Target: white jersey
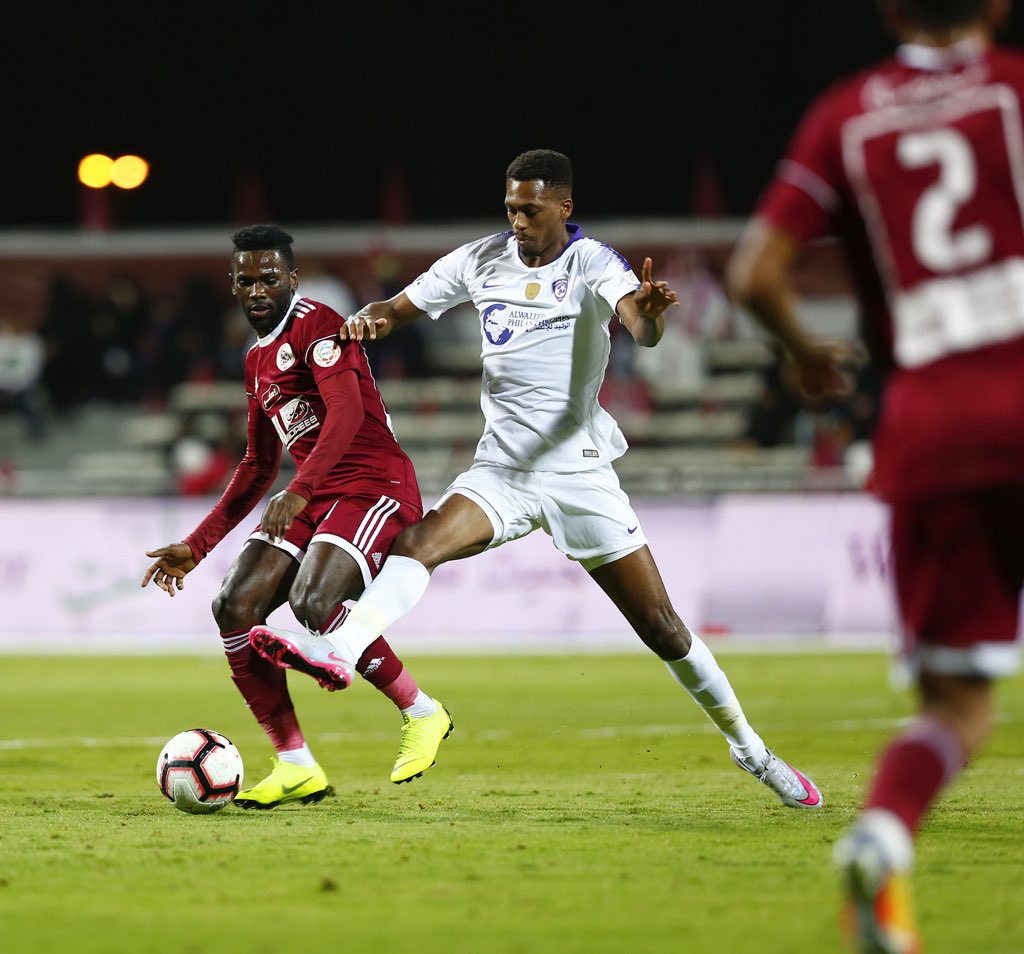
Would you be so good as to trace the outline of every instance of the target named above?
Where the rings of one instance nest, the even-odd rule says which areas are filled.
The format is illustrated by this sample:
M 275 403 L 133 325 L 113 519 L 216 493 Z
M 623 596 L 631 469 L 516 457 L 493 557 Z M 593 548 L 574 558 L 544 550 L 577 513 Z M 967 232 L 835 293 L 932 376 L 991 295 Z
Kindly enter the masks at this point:
M 628 445 L 615 420 L 597 402 L 610 354 L 610 322 L 620 299 L 641 286 L 627 261 L 611 247 L 582 235 L 579 226 L 569 224 L 570 242 L 557 259 L 539 268 L 524 265 L 511 230 L 470 242 L 443 256 L 403 290 L 412 303 L 436 320 L 456 305 L 472 300 L 480 316 L 483 374 L 481 404 L 486 423 L 474 460 L 516 469 L 571 473 L 600 467 L 623 455 Z

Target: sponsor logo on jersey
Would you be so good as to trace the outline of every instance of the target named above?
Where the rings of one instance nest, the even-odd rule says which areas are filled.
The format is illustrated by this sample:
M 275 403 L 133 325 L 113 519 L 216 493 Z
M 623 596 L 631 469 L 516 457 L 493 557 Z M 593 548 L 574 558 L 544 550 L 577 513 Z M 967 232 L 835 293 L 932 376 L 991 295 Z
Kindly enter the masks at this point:
M 313 359 L 314 363 L 322 367 L 329 367 L 337 363 L 341 355 L 341 351 L 339 343 L 332 339 L 324 339 L 317 342 L 313 351 Z
M 279 370 L 285 371 L 294 364 L 296 359 L 289 343 L 283 343 L 276 356 L 276 363 Z
M 503 304 L 496 304 L 485 309 L 481 316 L 483 331 L 488 341 L 495 345 L 503 345 L 512 337 L 513 331 L 508 322 L 507 307 Z
M 282 413 L 290 426 L 294 426 L 297 423 L 310 416 L 312 412 L 311 406 L 305 396 L 300 396 L 287 405 Z
M 525 292 L 527 300 L 531 301 L 535 299 L 541 290 L 541 285 L 535 282 L 531 282 L 526 285 Z
M 562 277 L 555 280 L 552 285 L 552 291 L 557 301 L 561 302 L 564 298 L 568 289 L 568 280 L 566 277 Z
M 586 458 L 599 458 L 599 452 L 595 449 L 583 449 L 583 456 Z
M 278 410 L 272 419 L 281 441 L 286 448 L 290 448 L 293 443 L 304 434 L 313 428 L 318 427 L 320 423 L 308 399 L 304 396 L 299 396 L 288 402 Z
M 273 384 L 266 389 L 261 397 L 261 402 L 264 409 L 267 410 L 278 400 L 281 395 L 279 385 Z

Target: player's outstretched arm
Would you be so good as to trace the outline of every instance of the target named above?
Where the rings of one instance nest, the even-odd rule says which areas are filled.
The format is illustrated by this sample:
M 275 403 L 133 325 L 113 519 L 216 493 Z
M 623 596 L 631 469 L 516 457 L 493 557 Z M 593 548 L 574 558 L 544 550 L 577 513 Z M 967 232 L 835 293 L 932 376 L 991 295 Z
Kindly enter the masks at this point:
M 343 322 L 339 331 L 339 339 L 361 341 L 365 339 L 373 340 L 384 337 L 407 324 L 423 313 L 411 303 L 407 296 L 403 292 L 386 301 L 370 302 Z
M 190 547 L 183 541 L 145 552 L 148 557 L 154 558 L 155 562 L 147 570 L 141 582 L 141 587 L 146 587 L 151 580 L 173 598 L 175 589 L 182 590 L 184 586 L 184 576 L 197 566 Z
M 664 332 L 664 312 L 679 301 L 676 293 L 664 280 L 654 280 L 652 259 L 648 256 L 643 262 L 640 275 L 641 285 L 633 294 L 625 296 L 618 304 L 617 314 L 631 334 L 637 344 L 643 347 L 652 347 L 659 342 Z

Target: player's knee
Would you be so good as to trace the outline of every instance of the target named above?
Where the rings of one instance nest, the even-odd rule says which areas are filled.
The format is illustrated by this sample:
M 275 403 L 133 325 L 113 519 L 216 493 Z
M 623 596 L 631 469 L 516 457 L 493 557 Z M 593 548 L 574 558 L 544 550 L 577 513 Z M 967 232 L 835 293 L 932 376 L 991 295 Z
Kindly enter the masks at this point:
M 675 660 L 684 657 L 689 651 L 691 643 L 690 632 L 671 606 L 651 607 L 645 614 L 638 627 L 638 631 L 645 644 L 663 660 Z
M 424 531 L 422 523 L 418 523 L 406 527 L 395 537 L 389 549 L 389 555 L 398 555 L 418 559 L 419 552 L 425 542 L 429 540 L 429 533 Z
M 246 599 L 244 595 L 226 590 L 221 590 L 215 597 L 212 603 L 212 612 L 215 620 L 221 632 L 229 632 L 250 627 L 262 622 L 265 617 L 265 608 L 250 600 Z
M 319 631 L 330 613 L 337 604 L 337 601 L 328 601 L 314 588 L 291 592 L 289 599 L 289 604 L 295 618 L 309 629 Z

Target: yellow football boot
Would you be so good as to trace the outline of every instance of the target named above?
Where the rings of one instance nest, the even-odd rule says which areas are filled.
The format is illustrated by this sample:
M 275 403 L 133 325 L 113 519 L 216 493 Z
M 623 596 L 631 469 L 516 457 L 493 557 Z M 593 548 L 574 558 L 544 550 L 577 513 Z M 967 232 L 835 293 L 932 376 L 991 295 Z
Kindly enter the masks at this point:
M 329 784 L 324 770 L 317 764 L 310 766 L 302 766 L 272 759 L 273 768 L 270 774 L 255 785 L 239 792 L 233 802 L 243 808 L 270 809 L 282 804 L 297 802 L 308 804 L 318 802 L 325 797 L 334 794 L 334 788 Z
M 391 781 L 396 784 L 407 782 L 421 775 L 435 763 L 437 752 L 442 741 L 448 737 L 454 728 L 454 724 L 446 708 L 438 700 L 434 699 L 437 709 L 434 714 L 419 718 L 403 715 L 402 734 L 398 756 L 391 773 Z

